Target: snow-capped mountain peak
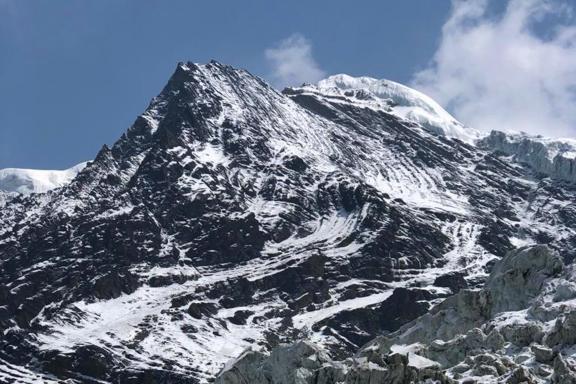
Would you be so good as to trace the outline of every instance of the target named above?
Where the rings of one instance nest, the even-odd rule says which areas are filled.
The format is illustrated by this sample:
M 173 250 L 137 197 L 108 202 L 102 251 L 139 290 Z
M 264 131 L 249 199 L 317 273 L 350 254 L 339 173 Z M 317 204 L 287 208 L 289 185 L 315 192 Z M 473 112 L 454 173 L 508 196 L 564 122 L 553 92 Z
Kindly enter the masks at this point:
M 214 62 L 205 64 L 181 63 L 163 90 L 114 146 L 104 146 L 93 162 L 65 187 L 8 201 L 0 211 L 0 382 L 39 382 L 39 375 L 72 382 L 127 383 L 152 382 L 209 383 L 222 371 L 222 383 L 270 383 L 242 373 L 248 359 L 258 367 L 279 361 L 298 362 L 293 354 L 305 353 L 306 371 L 290 367 L 280 373 L 315 371 L 333 378 L 322 382 L 367 384 L 366 378 L 390 372 L 401 361 L 381 348 L 359 381 L 339 362 L 331 365 L 307 343 L 298 344 L 281 357 L 265 357 L 276 345 L 306 338 L 319 345 L 333 357 L 344 360 L 376 336 L 394 332 L 461 290 L 461 299 L 472 298 L 468 311 L 484 301 L 479 297 L 499 290 L 480 291 L 495 261 L 520 245 L 546 242 L 568 260 L 576 255 L 576 191 L 505 154 L 506 142 L 497 139 L 473 146 L 451 138 L 451 128 L 469 132 L 436 104 L 402 86 L 374 79 L 337 76 L 315 85 L 278 92 L 248 72 Z M 443 357 L 418 351 L 409 359 L 420 367 L 439 364 L 445 371 L 465 358 L 462 352 L 448 364 Z M 535 266 L 550 264 L 556 273 L 556 257 L 525 252 L 518 260 L 536 260 L 514 273 L 520 283 Z M 447 341 L 469 329 L 446 325 L 452 332 L 439 338 Z M 516 342 L 514 335 L 502 333 L 507 342 Z M 487 319 L 471 317 L 471 327 Z
M 344 74 L 336 74 L 320 81 L 315 85 L 305 85 L 300 89 L 311 92 L 318 92 L 327 96 L 338 97 L 362 106 L 384 110 L 403 119 L 417 124 L 428 131 L 451 138 L 456 138 L 467 143 L 472 144 L 483 135 L 479 131 L 463 125 L 434 100 L 421 92 L 390 80 L 367 77 L 355 77 Z
M 0 169 L 0 191 L 9 193 L 13 192 L 22 194 L 39 193 L 43 193 L 56 188 L 64 186 L 72 180 L 87 164 L 87 162 L 83 162 L 68 169 L 62 170 L 42 170 L 32 169 L 10 168 Z

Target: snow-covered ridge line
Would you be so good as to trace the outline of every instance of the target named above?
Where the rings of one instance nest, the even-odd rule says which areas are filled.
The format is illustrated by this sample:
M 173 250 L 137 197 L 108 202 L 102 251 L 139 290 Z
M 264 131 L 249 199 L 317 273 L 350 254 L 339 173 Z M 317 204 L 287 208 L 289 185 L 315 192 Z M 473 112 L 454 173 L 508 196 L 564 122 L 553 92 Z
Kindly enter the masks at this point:
M 43 193 L 56 188 L 61 187 L 69 183 L 81 170 L 85 168 L 88 162 L 83 162 L 65 170 L 42 170 L 30 169 L 10 168 L 0 169 L 0 191 L 11 193 L 19 193 L 23 194 L 38 193 Z
M 483 135 L 480 131 L 465 126 L 457 120 L 435 101 L 425 94 L 401 84 L 385 79 L 377 79 L 369 77 L 354 77 L 344 74 L 337 74 L 320 81 L 315 85 L 305 85 L 300 88 L 293 88 L 293 90 L 325 95 L 325 96 L 342 98 L 343 102 L 349 102 L 366 107 L 385 111 L 406 120 L 417 124 L 428 131 L 451 138 L 455 138 L 467 143 L 472 144 Z
M 541 144 L 546 148 L 548 159 L 552 161 L 558 155 L 568 159 L 576 159 L 576 139 L 572 138 L 559 138 L 545 137 L 541 135 L 531 135 L 524 132 L 505 131 L 506 140 L 511 144 L 515 145 L 519 145 L 523 142 L 528 141 Z M 491 135 L 495 135 L 502 134 L 495 130 Z
M 537 172 L 539 172 L 554 178 L 574 182 L 576 181 L 576 140 L 572 139 L 567 139 L 545 138 L 541 136 L 532 136 L 522 133 L 512 133 L 496 131 L 492 131 L 490 135 L 478 141 L 478 145 L 483 148 L 495 151 L 499 151 L 513 157 L 517 161 L 528 165 Z
M 374 337 L 394 331 L 462 289 L 480 289 L 494 260 L 518 246 L 545 240 L 568 257 L 576 254 L 576 191 L 562 183 L 535 178 L 531 168 L 520 166 L 499 151 L 468 145 L 398 115 L 401 102 L 363 90 L 322 92 L 310 86 L 282 94 L 248 72 L 213 62 L 206 64 L 180 63 L 165 87 L 123 136 L 112 147 L 104 146 L 91 164 L 66 186 L 44 194 L 13 198 L 0 211 L 0 315 L 0 353 L 9 363 L 42 374 L 54 374 L 60 379 L 110 383 L 130 381 L 210 383 L 227 360 L 242 356 L 247 347 L 267 354 L 274 345 L 306 337 L 334 355 L 349 357 Z M 411 352 L 407 363 L 422 367 L 437 359 L 406 348 L 393 348 L 400 355 Z M 428 104 L 419 109 L 442 115 Z M 391 89 L 398 101 L 402 92 Z M 261 383 L 249 378 L 240 382 Z M 8 381 L 19 374 L 9 372 Z

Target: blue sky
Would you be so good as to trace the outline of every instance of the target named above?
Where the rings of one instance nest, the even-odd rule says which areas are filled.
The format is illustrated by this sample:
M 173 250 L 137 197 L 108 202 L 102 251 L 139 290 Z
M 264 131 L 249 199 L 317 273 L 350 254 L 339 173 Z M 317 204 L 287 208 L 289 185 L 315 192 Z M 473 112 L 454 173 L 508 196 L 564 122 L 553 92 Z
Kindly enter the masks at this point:
M 160 90 L 179 61 L 205 62 L 212 59 L 244 68 L 278 85 L 292 81 L 313 80 L 324 74 L 344 73 L 386 78 L 414 85 L 428 92 L 456 112 L 474 122 L 474 113 L 490 107 L 483 102 L 482 108 L 474 105 L 472 92 L 494 81 L 480 72 L 469 73 L 469 77 L 479 77 L 469 87 L 451 84 L 455 74 L 464 72 L 457 62 L 466 60 L 453 60 L 469 45 L 478 41 L 476 30 L 469 31 L 471 26 L 484 25 L 480 32 L 492 27 L 492 37 L 507 33 L 506 18 L 514 19 L 515 11 L 527 8 L 515 0 L 507 11 L 503 1 L 473 0 L 469 2 L 442 0 L 364 1 L 292 1 L 248 0 L 244 1 L 132 0 L 0 0 L 0 167 L 63 168 L 93 157 L 102 145 L 113 143 Z M 510 35 L 510 46 L 516 46 L 519 38 L 530 36 L 546 45 L 550 41 L 560 47 L 561 73 L 549 81 L 552 87 L 557 87 L 558 77 L 569 76 L 571 62 L 561 48 L 575 38 L 544 37 L 550 26 L 557 26 L 560 1 L 554 2 L 554 10 L 529 10 L 522 15 L 527 22 L 545 15 L 554 16 L 540 32 L 520 28 Z M 494 52 L 485 47 L 483 51 L 466 53 L 466 58 L 482 59 L 477 65 L 491 67 L 488 59 Z M 294 51 L 302 56 L 292 61 L 297 68 L 280 68 Z M 572 20 L 564 11 L 562 22 L 569 27 Z M 466 20 L 458 20 L 458 12 L 468 12 Z M 528 46 L 529 58 L 533 49 L 542 51 L 542 47 Z M 491 125 L 507 124 L 506 121 L 494 120 Z M 528 85 L 532 79 L 517 80 Z M 517 72 L 513 62 L 509 71 Z M 451 85 L 447 88 L 436 78 Z M 525 0 L 534 6 L 536 0 Z
M 295 33 L 305 36 L 312 44 L 315 57 L 327 73 L 367 74 L 404 81 L 433 54 L 441 26 L 449 11 L 449 1 L 420 1 L 368 2 L 351 7 L 349 1 L 245 1 L 57 0 L 0 0 L 0 53 L 0 167 L 62 168 L 92 157 L 104 143 L 113 143 L 164 85 L 178 61 L 205 62 L 212 59 L 244 68 L 266 78 L 272 73 L 265 56 L 265 50 Z

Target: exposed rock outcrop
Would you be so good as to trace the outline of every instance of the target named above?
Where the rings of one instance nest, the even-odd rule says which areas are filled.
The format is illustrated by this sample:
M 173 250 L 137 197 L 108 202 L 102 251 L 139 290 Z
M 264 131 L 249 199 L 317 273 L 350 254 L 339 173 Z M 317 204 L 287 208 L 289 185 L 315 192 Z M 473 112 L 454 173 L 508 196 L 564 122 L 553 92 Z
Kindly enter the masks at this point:
M 576 342 L 576 306 L 569 301 L 561 303 L 557 301 L 552 306 L 562 306 L 567 313 L 551 326 L 529 314 L 537 313 L 543 302 L 553 303 L 554 287 L 564 286 L 573 280 L 572 266 L 564 269 L 560 256 L 545 246 L 531 246 L 511 252 L 496 264 L 484 287 L 479 290 L 463 290 L 434 307 L 430 312 L 403 326 L 396 332 L 377 338 L 363 347 L 354 357 L 341 361 L 331 361 L 315 347 L 304 342 L 296 345 L 304 345 L 319 365 L 307 364 L 301 380 L 293 378 L 285 382 L 273 375 L 261 383 L 302 383 L 327 384 L 350 383 L 358 384 L 389 383 L 403 384 L 432 382 L 437 383 L 573 383 L 576 377 L 570 361 Z M 284 359 L 272 358 L 280 353 L 274 350 L 269 357 L 261 355 L 259 360 L 240 364 L 242 371 L 251 375 L 275 370 L 269 367 L 277 365 L 281 372 L 286 363 L 295 368 L 293 361 L 298 361 L 298 367 L 304 366 L 306 360 L 296 346 L 278 348 Z M 217 378 L 217 383 L 241 383 L 236 364 L 232 364 Z M 319 374 L 328 370 L 332 372 L 330 376 Z

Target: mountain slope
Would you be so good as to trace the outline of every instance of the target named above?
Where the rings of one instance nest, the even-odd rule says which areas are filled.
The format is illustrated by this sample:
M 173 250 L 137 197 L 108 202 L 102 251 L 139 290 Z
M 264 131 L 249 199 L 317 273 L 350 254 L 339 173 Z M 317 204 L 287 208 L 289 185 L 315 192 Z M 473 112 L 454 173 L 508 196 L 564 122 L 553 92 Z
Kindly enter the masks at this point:
M 28 371 L 84 382 L 205 382 L 214 378 L 226 362 L 249 347 L 265 350 L 305 337 L 323 346 L 334 357 L 345 357 L 379 334 L 393 331 L 426 312 L 433 305 L 464 287 L 481 287 L 494 260 L 520 245 L 545 242 L 569 260 L 574 257 L 575 223 L 572 218 L 574 187 L 559 180 L 544 177 L 525 164 L 511 162 L 489 147 L 478 147 L 456 138 L 444 123 L 468 135 L 465 126 L 447 119 L 434 130 L 435 119 L 420 120 L 417 113 L 400 114 L 393 106 L 372 107 L 360 93 L 400 100 L 407 90 L 342 92 L 324 91 L 322 86 L 287 89 L 283 95 L 250 73 L 213 62 L 203 65 L 182 62 L 160 94 L 112 148 L 105 147 L 67 186 L 46 193 L 12 199 L 0 211 L 0 321 L 5 337 L 0 343 L 0 359 Z M 440 114 L 416 100 L 403 107 Z
M 560 257 L 545 246 L 525 247 L 510 253 L 497 263 L 482 290 L 463 290 L 440 303 L 427 313 L 390 334 L 379 337 L 362 347 L 354 357 L 341 361 L 334 361 L 319 347 L 308 342 L 301 342 L 276 348 L 269 354 L 247 351 L 224 368 L 216 380 L 216 384 L 287 382 L 294 383 L 307 382 L 327 384 L 378 383 L 572 383 L 576 382 L 576 371 L 574 363 L 575 324 L 574 299 L 576 295 L 573 265 L 564 267 Z
M 470 144 L 481 137 L 481 133 L 460 123 L 431 98 L 413 89 L 392 81 L 367 77 L 353 77 L 343 74 L 331 76 L 321 81 L 316 85 L 310 85 L 302 87 L 306 91 L 320 94 L 324 97 L 329 97 L 334 101 L 339 98 L 345 100 L 353 100 L 355 105 L 382 110 L 406 120 L 416 123 L 425 129 L 437 134 L 452 138 L 456 138 Z

